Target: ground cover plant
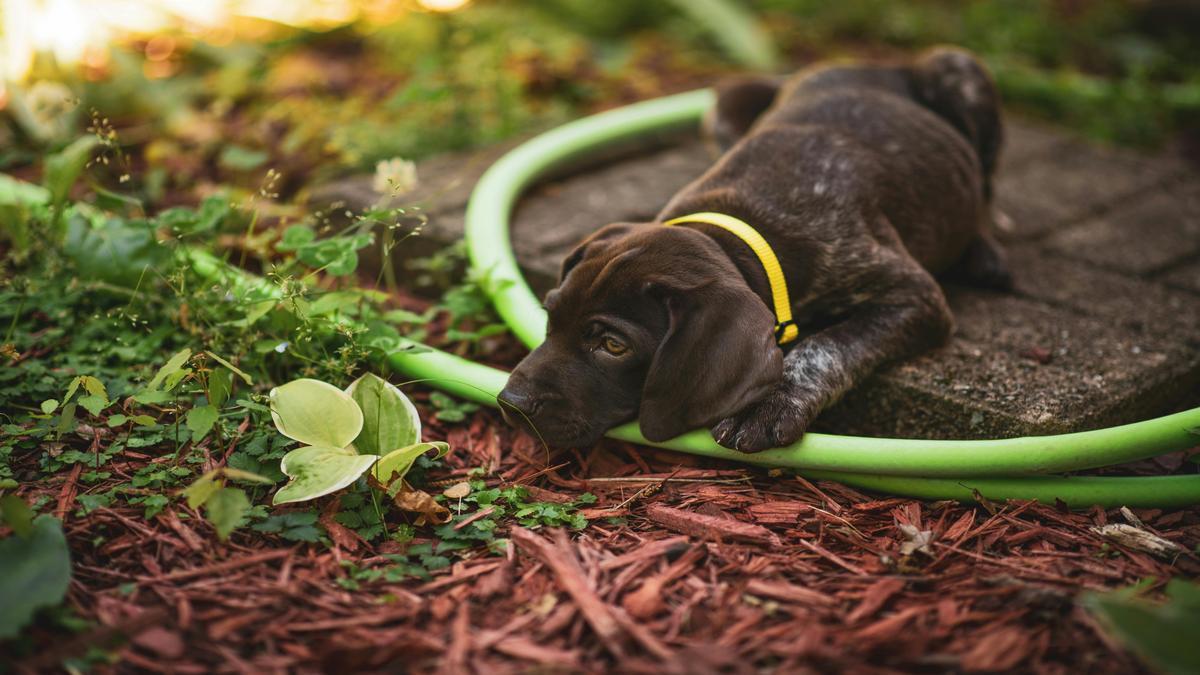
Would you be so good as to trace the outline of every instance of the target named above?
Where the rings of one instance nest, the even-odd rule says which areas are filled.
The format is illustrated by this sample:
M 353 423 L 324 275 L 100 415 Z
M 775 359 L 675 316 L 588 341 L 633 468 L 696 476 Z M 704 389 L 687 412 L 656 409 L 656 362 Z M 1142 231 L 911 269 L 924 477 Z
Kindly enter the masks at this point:
M 419 239 L 424 203 L 407 199 L 421 179 L 412 162 L 441 153 L 486 145 L 623 102 L 695 87 L 772 55 L 790 68 L 830 54 L 893 55 L 934 42 L 957 41 L 984 53 L 1014 109 L 1063 121 L 1091 137 L 1139 144 L 1170 143 L 1184 135 L 1197 103 L 1194 45 L 1138 27 L 1138 9 L 1114 3 L 1031 3 L 1019 13 L 985 1 L 960 14 L 951 3 L 759 1 L 750 5 L 775 47 L 748 50 L 712 34 L 721 3 L 479 1 L 457 13 L 407 10 L 390 21 L 314 29 L 255 24 L 233 39 L 169 31 L 117 43 L 106 60 L 76 68 L 40 59 L 24 82 L 5 85 L 0 121 L 0 667 L 81 672 L 344 669 L 734 672 L 775 668 L 1137 671 L 1149 663 L 1174 673 L 1195 665 L 1179 627 L 1194 623 L 1200 515 L 1196 510 L 1067 510 L 1029 503 L 963 505 L 888 498 L 778 472 L 753 471 L 608 441 L 591 451 L 549 449 L 505 427 L 497 414 L 388 374 L 382 356 L 423 342 L 509 368 L 523 353 L 487 306 L 487 277 L 463 276 L 461 248 L 440 251 L 397 273 L 388 256 Z M 305 200 L 323 184 L 357 172 L 374 172 L 374 205 L 363 210 L 314 212 Z M 1111 534 L 1120 523 L 1171 545 L 1147 550 Z M 1132 467 L 1143 474 L 1185 470 L 1184 454 Z

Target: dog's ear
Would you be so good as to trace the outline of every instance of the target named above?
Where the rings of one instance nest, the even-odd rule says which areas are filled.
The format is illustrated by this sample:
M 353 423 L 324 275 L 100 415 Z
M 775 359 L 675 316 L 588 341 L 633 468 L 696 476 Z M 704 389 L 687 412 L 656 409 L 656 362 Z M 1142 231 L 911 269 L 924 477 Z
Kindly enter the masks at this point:
M 635 223 L 620 222 L 607 225 L 586 238 L 565 258 L 562 264 L 559 277 L 560 286 L 570 271 L 575 267 L 589 254 L 595 253 L 601 248 L 601 244 L 620 238 L 629 233 L 636 227 Z
M 766 395 L 782 377 L 782 353 L 774 341 L 774 315 L 741 279 L 713 278 L 703 286 L 683 289 L 652 285 L 646 292 L 660 295 L 669 312 L 669 328 L 654 356 L 644 385 L 639 415 L 642 432 L 647 439 L 655 442 L 668 440 L 694 428 L 709 426 L 733 414 Z

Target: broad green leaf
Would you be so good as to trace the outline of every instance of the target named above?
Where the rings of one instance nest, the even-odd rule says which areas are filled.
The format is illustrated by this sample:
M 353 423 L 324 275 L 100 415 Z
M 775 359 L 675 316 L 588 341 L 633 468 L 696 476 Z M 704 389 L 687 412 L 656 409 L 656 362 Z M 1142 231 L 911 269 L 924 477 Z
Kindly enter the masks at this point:
M 379 459 L 376 455 L 359 455 L 347 448 L 307 446 L 289 452 L 281 461 L 281 470 L 291 480 L 274 495 L 273 504 L 278 504 L 310 500 L 332 493 L 353 483 Z
M 103 383 L 95 377 L 86 375 L 80 377 L 81 383 L 85 390 L 90 394 L 101 397 L 107 401 L 108 397 L 106 389 Z
M 107 398 L 98 395 L 90 394 L 77 399 L 78 404 L 84 408 L 93 415 L 98 415 L 108 404 Z
M 206 502 L 221 486 L 215 479 L 219 471 L 215 469 L 197 478 L 193 483 L 183 490 L 182 495 L 186 498 L 189 508 L 196 509 Z
M 18 536 L 27 537 L 32 533 L 34 513 L 24 501 L 15 495 L 9 494 L 0 497 L 0 515 L 2 515 L 2 521 L 9 525 Z
M 219 416 L 217 408 L 211 405 L 193 407 L 186 415 L 186 426 L 192 433 L 193 441 L 198 441 L 206 436 L 216 422 Z
M 126 220 L 118 218 L 102 218 L 96 223 L 81 213 L 71 212 L 67 221 L 64 251 L 74 264 L 76 272 L 82 277 L 131 288 L 147 283 L 154 278 L 154 270 L 168 255 L 168 249 L 157 241 L 154 223 L 144 220 Z
M 0 204 L 28 206 L 46 204 L 50 198 L 50 193 L 43 187 L 16 179 L 4 174 L 0 174 Z
M 40 408 L 44 414 L 49 414 L 56 410 L 59 404 L 58 400 L 52 398 L 46 400 L 41 403 Z
M 422 442 L 392 451 L 380 458 L 373 471 L 373 475 L 381 484 L 388 486 L 403 478 L 411 468 L 418 457 L 425 453 L 434 452 L 430 459 L 438 459 L 446 455 L 449 450 L 449 445 L 444 442 Z
M 252 385 L 253 382 L 251 377 L 227 360 L 211 351 L 204 352 L 209 356 L 241 378 L 247 385 Z M 274 303 L 273 299 L 272 301 L 267 301 Z
M 62 601 L 70 580 L 70 559 L 68 546 L 59 521 L 49 516 L 41 516 L 35 519 L 30 537 L 11 536 L 0 541 L 0 639 L 16 638 L 20 629 L 31 620 L 35 611 L 39 608 L 56 605 Z
M 1168 602 L 1161 604 L 1155 604 L 1119 591 L 1101 594 L 1091 592 L 1082 598 L 1083 605 L 1102 618 L 1104 623 L 1117 637 L 1157 670 L 1170 675 L 1182 675 L 1200 672 L 1200 650 L 1196 649 L 1196 627 L 1200 621 L 1200 588 L 1177 579 L 1167 585 Z
M 59 419 L 56 426 L 56 430 L 60 435 L 74 431 L 75 427 L 75 414 L 77 407 L 76 403 L 72 402 L 63 406 L 60 412 Z
M 172 400 L 173 396 L 170 392 L 158 390 L 151 390 L 147 389 L 137 393 L 134 396 L 135 401 L 144 404 L 160 404 Z
M 314 231 L 306 225 L 296 224 L 290 226 L 284 230 L 281 239 L 276 245 L 276 249 L 280 251 L 294 251 L 301 247 L 313 242 L 316 236 Z
M 209 375 L 207 396 L 211 405 L 219 409 L 227 400 L 232 389 L 232 383 L 233 373 L 227 369 L 223 368 L 219 368 L 210 372 Z
M 276 482 L 269 478 L 253 472 L 226 466 L 221 470 L 224 476 L 230 479 L 235 480 L 265 484 L 273 484 Z
M 69 401 L 78 389 L 82 381 L 82 377 L 76 377 L 71 380 L 65 393 L 63 399 L 64 402 Z
M 363 429 L 363 414 L 357 403 L 346 393 L 327 383 L 311 379 L 298 379 L 271 390 L 269 395 L 272 417 L 279 432 L 283 435 L 308 445 L 343 448 L 351 444 Z
M 179 383 L 193 372 L 191 368 L 183 368 L 167 375 L 163 383 L 164 390 L 172 391 Z
M 157 423 L 155 418 L 148 415 L 142 414 L 130 418 L 135 424 L 146 427 L 153 426 Z
M 216 491 L 204 502 L 206 518 L 213 524 L 220 539 L 224 541 L 235 528 L 240 525 L 251 508 L 251 504 L 244 491 L 239 488 L 223 487 Z
M 107 420 L 107 427 L 118 427 L 124 425 L 129 419 L 126 415 L 118 413 L 109 416 Z
M 248 171 L 259 167 L 269 159 L 269 155 L 265 151 L 256 150 L 237 145 L 226 145 L 218 157 L 218 162 L 222 167 L 238 171 Z
M 50 194 L 50 200 L 53 205 L 58 206 L 65 202 L 70 190 L 87 164 L 93 150 L 99 142 L 97 137 L 90 135 L 81 137 L 70 144 L 62 150 L 45 158 L 43 183 Z
M 367 373 L 353 382 L 346 391 L 360 407 L 363 415 L 363 428 L 354 441 L 355 449 L 361 454 L 382 455 L 396 449 L 410 446 L 420 441 L 421 427 L 418 412 L 409 399 L 395 386 L 373 374 Z
M 180 370 L 183 366 L 190 358 L 192 353 L 190 348 L 185 348 L 172 356 L 159 370 L 147 386 L 147 390 L 155 390 L 161 385 L 168 375 Z

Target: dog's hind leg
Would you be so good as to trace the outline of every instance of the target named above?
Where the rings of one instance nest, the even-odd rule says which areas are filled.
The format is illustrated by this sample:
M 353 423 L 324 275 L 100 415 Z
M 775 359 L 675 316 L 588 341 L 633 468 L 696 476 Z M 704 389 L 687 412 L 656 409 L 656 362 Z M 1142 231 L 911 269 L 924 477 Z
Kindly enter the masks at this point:
M 999 94 L 992 78 L 985 66 L 969 51 L 951 47 L 938 47 L 927 51 L 916 60 L 913 70 L 915 94 L 919 101 L 959 130 L 976 150 L 984 180 L 984 196 L 990 203 L 992 194 L 992 180 L 1003 140 L 1003 133 Z
M 981 233 L 968 244 L 961 258 L 942 275 L 943 279 L 982 289 L 1002 291 L 1009 291 L 1013 289 L 1014 282 L 1005 251 L 989 234 Z
M 755 122 L 774 102 L 783 82 L 781 78 L 763 77 L 738 77 L 719 82 L 716 86 L 717 102 L 704 117 L 703 128 L 704 135 L 715 143 L 721 152 L 727 150 L 749 131 Z

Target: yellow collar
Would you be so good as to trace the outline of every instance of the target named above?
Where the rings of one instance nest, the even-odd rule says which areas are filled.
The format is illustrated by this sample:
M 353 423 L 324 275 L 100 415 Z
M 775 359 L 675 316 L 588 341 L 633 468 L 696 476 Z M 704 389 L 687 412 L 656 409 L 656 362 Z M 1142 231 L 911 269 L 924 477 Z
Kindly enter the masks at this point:
M 729 215 L 713 212 L 700 212 L 672 219 L 664 222 L 665 227 L 686 223 L 702 223 L 719 227 L 737 236 L 747 244 L 760 261 L 769 282 L 776 319 L 775 336 L 778 344 L 783 345 L 794 341 L 799 335 L 798 327 L 794 321 L 786 282 L 781 266 L 772 248 L 757 230 L 745 222 Z

